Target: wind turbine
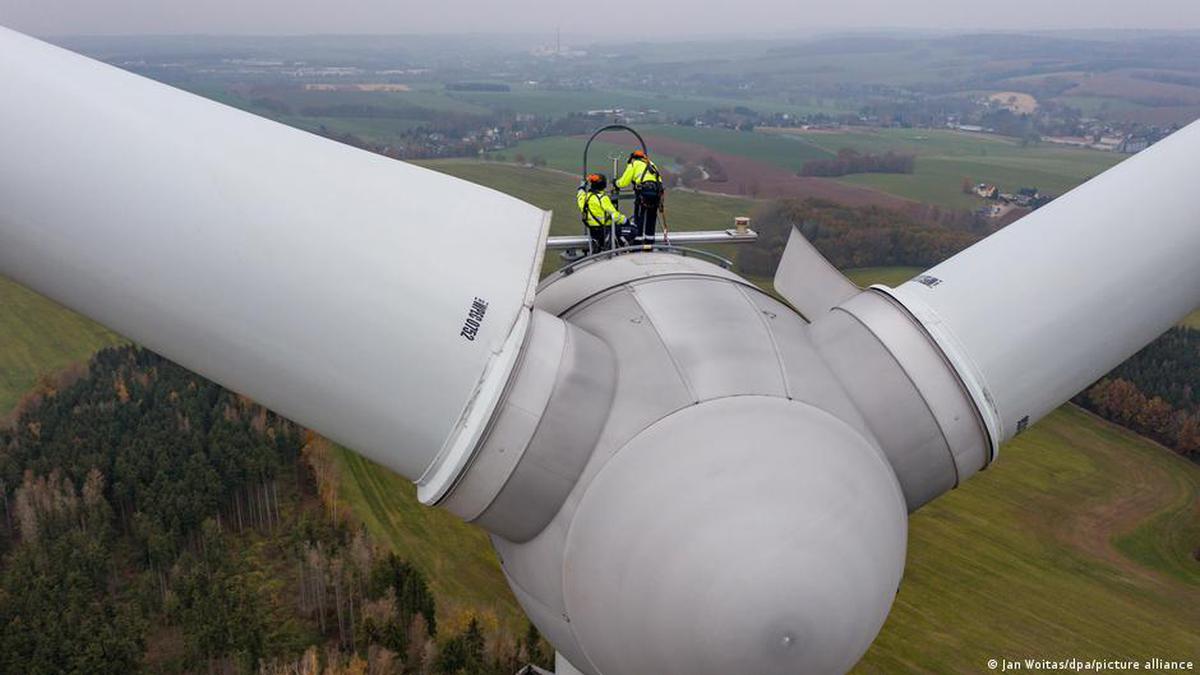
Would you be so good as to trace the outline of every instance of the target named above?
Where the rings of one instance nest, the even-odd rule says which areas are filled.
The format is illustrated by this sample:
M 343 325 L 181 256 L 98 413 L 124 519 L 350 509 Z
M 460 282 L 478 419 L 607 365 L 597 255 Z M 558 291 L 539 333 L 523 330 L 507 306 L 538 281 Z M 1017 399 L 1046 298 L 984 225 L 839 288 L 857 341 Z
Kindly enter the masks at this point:
M 602 674 L 843 672 L 859 659 L 883 624 L 904 570 L 907 514 L 988 466 L 1004 443 L 1161 333 L 1200 303 L 1200 220 L 1192 191 L 1200 144 L 1200 126 L 1192 125 L 898 288 L 853 286 L 794 232 L 775 279 L 790 308 L 729 271 L 697 258 L 656 252 L 591 258 L 538 284 L 549 214 L 498 192 L 318 138 L 0 29 L 0 88 L 10 93 L 0 111 L 0 272 L 415 480 L 421 501 L 450 510 L 488 530 L 521 606 L 559 652 L 559 672 Z

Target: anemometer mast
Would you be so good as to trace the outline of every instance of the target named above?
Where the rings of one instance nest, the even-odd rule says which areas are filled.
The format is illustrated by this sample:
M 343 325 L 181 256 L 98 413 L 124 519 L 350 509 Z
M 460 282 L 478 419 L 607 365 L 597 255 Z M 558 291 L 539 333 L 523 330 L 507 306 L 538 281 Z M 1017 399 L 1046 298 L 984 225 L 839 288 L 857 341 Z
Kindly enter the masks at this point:
M 1200 216 L 1190 199 L 1200 135 L 1194 124 L 898 288 L 857 288 L 793 231 L 774 282 L 784 304 L 718 264 L 661 250 L 593 255 L 538 283 L 550 214 L 494 191 L 288 128 L 0 29 L 0 88 L 23 93 L 0 108 L 0 272 L 414 479 L 420 496 L 488 529 L 516 597 L 570 670 L 590 675 L 842 672 L 855 665 L 882 626 L 904 571 L 907 513 L 959 484 L 994 460 L 998 447 L 1200 305 Z M 449 268 L 431 251 L 455 250 L 456 265 Z

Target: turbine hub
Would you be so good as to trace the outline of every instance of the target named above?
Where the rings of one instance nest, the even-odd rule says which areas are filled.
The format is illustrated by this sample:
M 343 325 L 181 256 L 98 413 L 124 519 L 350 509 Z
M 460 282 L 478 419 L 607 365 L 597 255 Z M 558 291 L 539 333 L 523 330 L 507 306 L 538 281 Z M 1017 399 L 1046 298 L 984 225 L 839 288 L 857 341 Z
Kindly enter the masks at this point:
M 573 631 L 592 668 L 606 675 L 642 673 L 772 673 L 843 672 L 852 667 L 882 627 L 902 576 L 906 544 L 906 505 L 895 477 L 884 455 L 856 429 L 817 407 L 776 397 L 741 396 L 721 399 L 686 408 L 656 423 L 629 442 L 594 479 L 583 496 L 568 533 L 564 561 L 565 602 Z

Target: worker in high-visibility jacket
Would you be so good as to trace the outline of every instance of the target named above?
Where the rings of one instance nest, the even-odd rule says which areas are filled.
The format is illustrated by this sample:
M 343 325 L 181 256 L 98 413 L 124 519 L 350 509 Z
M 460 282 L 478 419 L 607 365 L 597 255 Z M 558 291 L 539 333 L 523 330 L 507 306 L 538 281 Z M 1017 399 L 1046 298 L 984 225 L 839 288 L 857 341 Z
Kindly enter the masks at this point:
M 607 178 L 602 174 L 593 173 L 587 176 L 585 183 L 577 192 L 577 202 L 582 218 L 590 237 L 590 253 L 596 253 L 612 246 L 610 235 L 614 225 L 624 225 L 628 219 L 613 204 L 610 198 L 605 192 L 607 185 Z
M 624 172 L 615 182 L 616 187 L 622 189 L 632 186 L 635 194 L 633 222 L 639 229 L 638 240 L 649 245 L 654 243 L 656 221 L 664 193 L 661 173 L 642 149 L 637 149 L 630 154 Z

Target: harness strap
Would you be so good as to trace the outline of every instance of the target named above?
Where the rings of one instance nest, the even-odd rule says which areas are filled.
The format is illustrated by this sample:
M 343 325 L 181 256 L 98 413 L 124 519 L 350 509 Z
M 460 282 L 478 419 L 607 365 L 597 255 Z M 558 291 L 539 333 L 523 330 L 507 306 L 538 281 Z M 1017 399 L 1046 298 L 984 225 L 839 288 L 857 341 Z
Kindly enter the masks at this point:
M 599 195 L 589 190 L 586 194 L 581 214 L 584 223 L 586 227 L 606 227 L 605 223 L 600 221 L 591 209 L 591 201 L 593 198 L 600 199 Z M 608 220 L 609 214 L 603 212 L 604 220 Z M 591 224 L 593 220 L 597 222 L 596 226 Z M 601 210 L 604 211 L 601 202 Z
M 647 158 L 644 161 L 644 166 L 640 175 L 637 181 L 637 185 L 639 186 L 644 182 L 647 171 L 653 171 L 653 175 L 661 182 L 661 175 L 656 166 Z

